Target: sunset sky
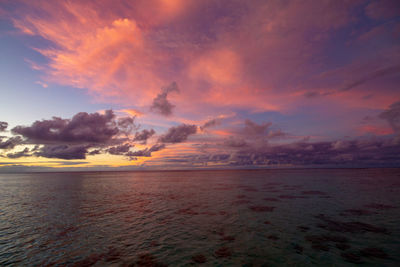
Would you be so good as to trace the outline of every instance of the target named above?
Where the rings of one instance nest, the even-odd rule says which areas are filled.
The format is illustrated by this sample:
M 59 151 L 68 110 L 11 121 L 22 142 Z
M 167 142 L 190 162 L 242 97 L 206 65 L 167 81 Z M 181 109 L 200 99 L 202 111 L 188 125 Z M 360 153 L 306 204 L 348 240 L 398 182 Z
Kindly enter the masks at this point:
M 266 1 L 191 0 L 83 1 L 36 1 L 0 0 L 0 171 L 97 170 L 228 168 L 349 167 L 400 167 L 400 2 L 396 0 L 364 1 Z

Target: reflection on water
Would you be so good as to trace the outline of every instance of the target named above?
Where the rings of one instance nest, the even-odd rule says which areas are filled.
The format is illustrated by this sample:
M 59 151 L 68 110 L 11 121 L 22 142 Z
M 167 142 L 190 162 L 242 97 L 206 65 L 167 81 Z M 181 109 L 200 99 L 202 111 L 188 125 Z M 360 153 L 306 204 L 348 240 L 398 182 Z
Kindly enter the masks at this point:
M 157 172 L 117 172 L 0 174 L 0 265 L 99 266 L 109 265 L 122 266 L 180 266 L 197 264 L 227 266 L 270 266 L 293 265 L 299 266 L 320 265 L 350 266 L 357 263 L 374 266 L 395 266 L 400 260 L 398 252 L 400 238 L 400 169 L 334 169 L 328 170 L 195 171 Z

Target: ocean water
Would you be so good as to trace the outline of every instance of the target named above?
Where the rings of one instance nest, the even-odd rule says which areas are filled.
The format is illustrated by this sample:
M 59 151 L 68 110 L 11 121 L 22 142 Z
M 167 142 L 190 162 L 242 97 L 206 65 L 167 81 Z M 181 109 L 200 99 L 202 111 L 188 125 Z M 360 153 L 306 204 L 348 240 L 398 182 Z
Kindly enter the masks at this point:
M 306 169 L 295 170 L 191 171 L 46 173 L 12 174 L 0 174 L 0 266 L 191 266 L 195 265 L 212 266 L 350 266 L 361 263 L 365 266 L 400 266 L 400 169 Z

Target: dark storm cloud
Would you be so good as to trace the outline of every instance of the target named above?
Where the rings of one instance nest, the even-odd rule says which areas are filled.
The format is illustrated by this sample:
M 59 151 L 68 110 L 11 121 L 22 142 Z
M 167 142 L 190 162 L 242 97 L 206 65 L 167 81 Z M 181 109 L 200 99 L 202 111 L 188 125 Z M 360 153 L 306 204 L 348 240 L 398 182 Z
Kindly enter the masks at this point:
M 134 141 L 137 141 L 143 143 L 141 144 L 145 144 L 147 143 L 147 139 L 154 135 L 155 133 L 155 131 L 153 129 L 149 130 L 145 129 L 140 132 L 138 132 L 135 134 Z
M 126 130 L 129 123 L 125 122 L 123 125 L 123 129 L 117 127 L 115 120 L 115 116 L 112 110 L 108 110 L 103 114 L 95 113 L 89 114 L 85 112 L 81 112 L 77 114 L 71 119 L 64 119 L 54 116 L 52 120 L 35 121 L 31 126 L 18 126 L 13 128 L 12 131 L 15 134 L 19 134 L 26 138 L 28 142 L 35 143 L 87 143 L 107 143 L 114 137 Z M 132 120 L 130 124 L 134 124 Z
M 5 131 L 7 129 L 8 125 L 8 123 L 6 122 L 0 121 L 0 132 Z
M 35 156 L 39 156 L 49 158 L 56 158 L 69 160 L 74 159 L 85 159 L 86 157 L 87 150 L 87 146 L 83 145 L 46 145 L 42 147 L 41 146 L 40 150 L 34 153 Z
M 194 125 L 181 124 L 181 125 L 174 127 L 169 128 L 166 134 L 165 134 L 158 139 L 162 143 L 178 143 L 186 141 L 189 136 L 196 133 L 197 131 L 197 127 L 198 126 Z
M 168 87 L 162 88 L 162 92 L 157 95 L 153 100 L 153 102 L 151 106 L 151 110 L 154 112 L 158 113 L 165 116 L 170 116 L 172 113 L 173 109 L 175 106 L 169 102 L 167 98 L 169 93 L 174 92 L 179 92 L 179 89 L 176 83 L 177 82 L 172 82 Z
M 365 76 L 347 85 L 343 88 L 342 87 L 341 91 L 347 91 L 352 89 L 367 82 L 384 76 L 393 74 L 400 73 L 400 65 L 396 65 L 384 68 L 383 68 L 376 71 L 372 72 Z
M 395 132 L 400 134 L 400 101 L 398 102 L 396 102 L 390 105 L 388 109 L 382 112 L 379 116 L 381 118 L 387 120 L 390 125 Z
M 17 145 L 21 144 L 23 141 L 21 137 L 20 136 L 12 137 L 9 138 L 4 141 L 2 140 L 6 137 L 3 136 L 0 136 L 0 149 L 11 149 L 15 147 Z
M 106 150 L 109 154 L 116 155 L 123 155 L 128 152 L 131 147 L 133 147 L 132 145 L 128 144 L 122 144 L 122 145 L 111 147 Z

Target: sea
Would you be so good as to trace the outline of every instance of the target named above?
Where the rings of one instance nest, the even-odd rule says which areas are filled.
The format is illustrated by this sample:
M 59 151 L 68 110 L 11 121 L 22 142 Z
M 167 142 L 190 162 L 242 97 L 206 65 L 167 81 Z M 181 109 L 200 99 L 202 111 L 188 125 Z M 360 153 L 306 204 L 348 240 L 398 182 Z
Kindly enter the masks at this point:
M 163 171 L 123 172 L 84 172 L 0 174 L 0 266 L 273 266 L 386 266 L 400 266 L 400 168 L 382 169 L 294 169 L 238 170 Z

